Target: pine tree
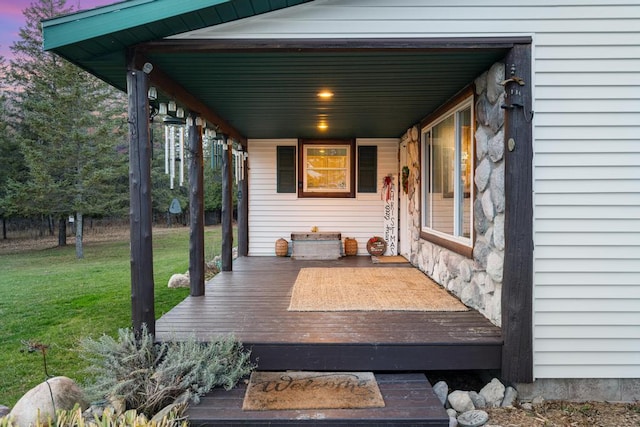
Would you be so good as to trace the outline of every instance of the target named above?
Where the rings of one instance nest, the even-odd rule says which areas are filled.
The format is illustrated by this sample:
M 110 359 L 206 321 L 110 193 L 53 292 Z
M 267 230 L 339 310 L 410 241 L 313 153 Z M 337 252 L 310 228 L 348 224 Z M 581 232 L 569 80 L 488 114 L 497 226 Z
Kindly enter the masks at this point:
M 126 158 L 118 147 L 123 147 L 126 136 L 126 109 L 123 95 L 67 61 L 51 53 L 42 51 L 41 20 L 71 12 L 65 5 L 66 0 L 37 0 L 25 10 L 26 26 L 20 30 L 20 39 L 11 48 L 15 56 L 11 63 L 11 74 L 14 84 L 22 89 L 15 92 L 16 120 L 20 144 L 29 172 L 29 179 L 22 189 L 32 207 L 23 206 L 24 210 L 32 214 L 53 215 L 59 222 L 59 244 L 64 246 L 66 234 L 66 217 L 75 215 L 76 241 L 76 254 L 79 259 L 83 257 L 82 233 L 84 216 L 88 214 L 104 214 L 124 205 L 123 190 L 116 185 L 122 185 L 122 175 L 126 175 Z
M 9 124 L 8 100 L 6 95 L 7 85 L 7 67 L 4 58 L 0 56 L 0 166 L 0 206 L 0 217 L 2 220 L 2 238 L 7 240 L 7 235 L 6 220 L 14 211 L 11 194 L 11 190 L 15 185 L 16 182 L 20 182 L 25 177 L 25 170 L 24 159 L 20 150 L 13 131 Z

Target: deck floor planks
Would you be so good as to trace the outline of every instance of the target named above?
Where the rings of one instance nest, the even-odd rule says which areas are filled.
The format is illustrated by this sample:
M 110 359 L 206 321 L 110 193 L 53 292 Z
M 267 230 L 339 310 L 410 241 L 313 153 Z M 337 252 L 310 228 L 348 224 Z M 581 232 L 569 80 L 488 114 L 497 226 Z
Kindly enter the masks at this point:
M 254 356 L 269 361 L 282 360 L 268 369 L 280 369 L 290 357 L 294 365 L 300 366 L 302 358 L 313 358 L 317 352 L 317 359 L 309 363 L 309 368 L 317 369 L 320 365 L 334 370 L 330 363 L 356 363 L 350 359 L 370 356 L 375 359 L 366 369 L 402 370 L 419 368 L 425 370 L 433 369 L 435 361 L 438 369 L 499 369 L 502 341 L 500 329 L 492 324 L 476 311 L 456 312 L 287 312 L 292 286 L 301 267 L 373 267 L 378 268 L 397 267 L 414 268 L 407 264 L 372 264 L 369 257 L 360 256 L 331 261 L 306 261 L 275 257 L 246 257 L 237 259 L 233 265 L 234 271 L 221 273 L 208 283 L 203 297 L 189 297 L 159 319 L 156 325 L 156 335 L 159 340 L 186 339 L 190 334 L 205 340 L 218 335 L 232 333 L 247 346 L 252 348 Z

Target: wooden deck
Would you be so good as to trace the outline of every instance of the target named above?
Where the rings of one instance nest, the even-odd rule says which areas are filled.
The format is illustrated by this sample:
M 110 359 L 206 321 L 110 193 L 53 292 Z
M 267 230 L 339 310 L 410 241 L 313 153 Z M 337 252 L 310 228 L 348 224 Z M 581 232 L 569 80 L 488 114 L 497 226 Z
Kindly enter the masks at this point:
M 412 268 L 409 264 L 372 264 L 369 256 L 346 257 L 333 261 L 303 261 L 282 257 L 243 257 L 234 261 L 233 271 L 220 273 L 206 285 L 206 296 L 187 298 L 157 321 L 156 336 L 160 341 L 181 340 L 192 334 L 205 340 L 218 335 L 232 333 L 251 350 L 260 370 L 416 371 L 501 369 L 502 338 L 500 329 L 492 324 L 476 311 L 456 312 L 287 312 L 292 287 L 300 268 L 318 266 L 355 267 L 360 266 L 384 268 L 388 266 Z

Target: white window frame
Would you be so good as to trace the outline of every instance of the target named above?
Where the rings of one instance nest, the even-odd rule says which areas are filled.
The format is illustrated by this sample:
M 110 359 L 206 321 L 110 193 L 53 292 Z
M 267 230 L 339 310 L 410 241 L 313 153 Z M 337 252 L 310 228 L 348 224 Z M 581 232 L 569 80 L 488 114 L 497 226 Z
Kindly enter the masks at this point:
M 475 197 L 474 177 L 475 173 L 473 160 L 475 156 L 475 127 L 474 98 L 472 93 L 430 121 L 424 124 L 421 129 L 422 143 L 422 192 L 423 196 L 422 205 L 422 225 L 423 237 L 435 236 L 437 240 L 444 240 L 469 247 L 473 247 L 474 237 L 474 214 L 473 210 Z M 435 126 L 454 115 L 455 150 L 454 193 L 454 232 L 451 234 L 431 228 L 432 220 L 432 202 L 429 198 L 429 189 L 432 167 L 426 162 L 431 160 L 431 154 L 428 150 L 432 143 L 427 139 L 432 137 L 432 132 Z M 469 107 L 471 114 L 471 163 L 469 208 L 470 214 L 469 237 L 462 236 L 463 213 L 459 207 L 462 206 L 461 199 L 464 203 L 464 194 L 460 191 L 461 185 L 461 140 L 459 118 L 459 113 L 467 109 Z

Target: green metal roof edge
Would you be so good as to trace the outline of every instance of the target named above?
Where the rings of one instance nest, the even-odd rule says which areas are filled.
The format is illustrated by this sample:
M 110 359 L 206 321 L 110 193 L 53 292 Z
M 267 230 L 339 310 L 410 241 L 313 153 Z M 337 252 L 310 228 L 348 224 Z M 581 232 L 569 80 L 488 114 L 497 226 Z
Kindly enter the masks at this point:
M 43 46 L 45 50 L 52 50 L 127 30 L 136 27 L 155 23 L 178 16 L 217 6 L 226 3 L 234 3 L 234 0 L 190 0 L 186 1 L 166 0 L 128 0 L 110 5 L 53 18 L 42 21 L 44 38 Z M 293 5 L 286 2 L 285 8 L 301 3 L 293 0 Z M 269 7 L 270 11 L 282 9 L 282 7 Z
M 233 0 L 192 0 L 186 1 L 164 0 L 129 0 L 110 5 L 46 20 L 42 22 L 44 37 L 44 49 L 49 50 L 125 30 L 129 28 L 152 23 L 175 16 L 222 4 Z

